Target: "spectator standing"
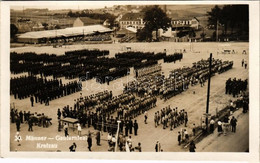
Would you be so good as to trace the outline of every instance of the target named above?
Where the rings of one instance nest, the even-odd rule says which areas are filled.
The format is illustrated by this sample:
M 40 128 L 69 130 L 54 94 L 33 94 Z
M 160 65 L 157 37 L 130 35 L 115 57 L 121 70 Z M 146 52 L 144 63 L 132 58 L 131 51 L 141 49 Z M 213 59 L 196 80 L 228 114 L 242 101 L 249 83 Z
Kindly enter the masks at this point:
M 214 126 L 215 122 L 212 118 L 210 121 L 210 133 L 213 133 L 214 131 Z
M 30 98 L 32 108 L 34 105 L 33 106 L 34 103 L 34 97 L 32 95 Z
M 29 125 L 28 131 L 33 131 L 32 126 L 33 126 L 33 122 L 32 118 L 29 118 L 28 123 L 28 127 Z
M 230 123 L 231 123 L 231 131 L 235 133 L 236 131 L 237 119 L 233 116 Z
M 100 131 L 97 131 L 96 136 L 96 144 L 99 146 L 101 146 L 100 142 L 101 136 L 101 135 Z
M 178 145 L 181 145 L 181 134 L 179 130 L 178 135 Z
M 58 119 L 58 121 L 61 117 L 61 112 L 59 108 L 58 109 L 57 113 Z
M 161 145 L 159 141 L 157 141 L 155 146 L 155 150 L 156 152 L 160 152 L 161 150 Z
M 81 136 L 81 133 L 82 129 L 80 124 L 78 123 L 77 125 L 78 135 Z
M 197 125 L 193 124 L 192 133 L 193 131 L 193 136 L 195 136 L 196 130 L 196 126 Z
M 222 129 L 222 122 L 220 121 L 218 121 L 218 134 L 220 135 L 221 134 L 223 130 Z
M 134 123 L 134 135 L 137 136 L 138 126 L 137 120 L 135 120 Z
M 144 115 L 145 121 L 144 119 L 145 124 L 147 124 L 148 114 L 147 116 L 147 111 L 145 111 Z
M 65 123 L 64 127 L 63 127 L 65 135 L 65 137 L 69 136 L 68 131 L 68 125 Z
M 92 139 L 91 134 L 90 132 L 87 139 L 88 147 L 89 151 L 91 151 L 92 143 Z

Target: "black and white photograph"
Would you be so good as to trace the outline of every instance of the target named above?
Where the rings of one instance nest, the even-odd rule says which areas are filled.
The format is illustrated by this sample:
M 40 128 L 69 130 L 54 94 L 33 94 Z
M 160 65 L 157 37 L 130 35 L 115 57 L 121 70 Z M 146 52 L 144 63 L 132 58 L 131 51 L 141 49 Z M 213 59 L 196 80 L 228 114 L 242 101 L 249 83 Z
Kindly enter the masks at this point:
M 168 152 L 199 153 L 208 152 L 249 154 L 251 149 L 251 130 L 259 130 L 259 124 L 253 125 L 251 121 L 252 116 L 256 117 L 259 108 L 251 107 L 254 102 L 251 96 L 259 96 L 250 92 L 259 87 L 259 83 L 255 88 L 250 85 L 253 78 L 251 72 L 259 72 L 259 64 L 251 63 L 253 57 L 259 58 L 259 48 L 251 50 L 251 32 L 250 21 L 255 20 L 250 17 L 251 4 L 244 1 L 231 3 L 221 2 L 202 3 L 146 2 L 126 2 L 111 1 L 104 3 L 99 2 L 60 4 L 63 2 L 33 4 L 27 3 L 9 4 L 9 30 L 8 47 L 0 47 L 8 49 L 8 54 L 1 55 L 9 58 L 5 72 L 8 78 L 7 86 L 1 84 L 1 89 L 5 89 L 4 96 L 8 96 L 5 109 L 6 128 L 10 131 L 1 135 L 8 137 L 8 149 L 11 153 L 30 152 L 61 153 L 66 152 L 97 153 L 106 152 L 108 155 L 115 152 L 120 153 L 133 152 L 144 153 L 151 152 L 156 154 Z

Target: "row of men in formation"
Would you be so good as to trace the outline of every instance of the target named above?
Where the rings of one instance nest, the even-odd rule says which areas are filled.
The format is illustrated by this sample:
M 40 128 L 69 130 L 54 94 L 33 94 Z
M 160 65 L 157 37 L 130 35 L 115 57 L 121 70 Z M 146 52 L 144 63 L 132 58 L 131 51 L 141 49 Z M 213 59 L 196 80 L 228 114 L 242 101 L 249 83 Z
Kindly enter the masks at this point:
M 112 99 L 113 96 L 112 91 L 110 91 L 106 90 L 102 92 L 98 92 L 98 93 L 83 97 L 82 94 L 83 93 L 80 93 L 80 97 L 76 99 L 74 99 L 74 109 L 82 109 L 91 108 L 98 104 L 103 103 L 108 100 Z
M 107 83 L 108 86 L 109 84 L 109 82 L 125 76 L 128 75 L 129 75 L 130 69 L 128 68 L 116 68 L 116 69 L 106 72 L 98 74 L 97 73 L 96 80 L 97 82 L 103 84 L 103 83 Z
M 92 105 L 88 107 L 88 101 L 87 99 L 82 97 L 82 93 L 81 96 L 81 97 L 76 100 L 74 104 L 74 109 L 68 105 L 63 107 L 62 111 L 60 111 L 62 116 L 64 117 L 68 117 L 77 118 L 81 117 L 81 114 L 86 113 L 84 112 L 89 112 L 93 111 L 100 114 L 105 114 L 109 115 L 114 113 L 118 107 L 124 104 L 129 103 L 135 99 L 135 96 L 131 94 L 124 93 L 117 96 L 114 96 L 105 100 L 101 101 L 97 99 L 96 98 L 97 102 L 93 103 L 92 104 Z M 77 116 L 79 114 L 80 116 Z M 96 93 L 99 94 L 101 93 Z
M 46 89 L 50 90 L 58 88 L 62 86 L 62 81 L 60 80 L 55 80 L 49 79 L 49 80 L 41 78 L 38 78 L 34 76 L 21 76 L 23 77 L 11 78 L 11 94 L 13 94 L 15 99 L 22 99 L 26 98 L 35 94 L 43 94 L 43 90 L 44 92 Z M 65 87 L 69 85 L 67 84 L 63 86 Z
M 183 57 L 183 54 L 181 53 L 173 53 L 175 54 L 165 56 L 164 58 L 164 62 L 169 63 L 170 62 L 174 62 L 175 63 L 178 59 L 180 62 Z
M 102 130 L 102 124 L 103 126 L 103 130 L 106 131 L 108 130 L 106 125 L 103 124 L 117 125 L 117 120 L 121 120 L 122 122 L 121 124 L 120 131 L 123 131 L 124 122 L 123 121 L 127 121 L 141 114 L 154 107 L 155 107 L 156 103 L 156 97 L 151 97 L 147 96 L 147 97 L 140 100 L 141 99 L 134 99 L 134 98 L 133 94 L 132 96 L 122 96 L 119 98 L 115 98 L 111 100 L 112 105 L 107 105 L 112 107 L 114 103 L 115 104 L 113 109 L 108 107 L 105 105 L 101 104 L 91 110 L 85 109 L 72 109 L 72 107 L 67 106 L 62 109 L 62 112 L 59 108 L 57 114 L 60 119 L 62 114 L 63 117 L 69 117 L 78 119 L 80 123 L 84 126 L 88 125 L 88 127 L 92 126 L 96 129 Z M 111 118 L 111 115 L 115 112 L 117 112 L 117 116 L 115 119 Z M 108 104 L 111 102 L 107 102 Z M 108 128 L 111 129 L 111 127 Z
M 79 60 L 84 60 L 94 58 L 101 56 L 109 55 L 109 51 L 107 50 L 99 51 L 101 50 L 90 50 L 82 49 L 84 50 L 70 51 L 65 52 L 65 55 L 47 54 L 46 53 L 42 54 L 36 54 L 35 52 L 31 52 L 19 53 L 13 52 L 10 54 L 11 62 L 11 72 L 15 74 L 23 72 L 27 72 L 30 74 L 40 74 L 46 76 L 53 75 L 54 77 L 58 77 L 62 75 L 65 75 L 67 66 L 62 65 L 62 64 L 77 65 Z M 74 71 L 74 67 L 70 67 L 70 70 Z
M 139 58 L 143 60 L 145 59 L 150 60 L 158 60 L 163 59 L 166 55 L 166 53 L 164 52 L 160 52 L 155 54 L 154 52 L 139 52 L 141 51 L 136 52 L 132 51 L 128 51 L 128 52 L 119 53 L 115 54 L 115 58 L 126 58 L 130 60 L 131 59 Z
M 135 70 L 135 77 L 142 77 L 156 73 L 160 73 L 162 69 L 162 67 L 159 63 L 159 65 L 157 64 L 155 65 L 153 65 L 151 66 L 138 69 Z
M 156 95 L 162 95 L 163 98 L 167 99 L 170 97 L 180 93 L 188 88 L 189 84 L 194 85 L 200 82 L 203 87 L 203 85 L 204 81 L 205 82 L 209 75 L 208 66 L 209 66 L 208 61 L 209 60 L 202 60 L 193 64 L 193 67 L 185 67 L 177 69 L 174 70 L 170 72 L 168 79 L 167 77 L 166 79 L 164 75 L 157 74 L 146 76 L 142 78 L 138 78 L 138 79 L 125 84 L 125 88 L 124 91 L 126 92 L 137 93 L 137 95 L 143 96 L 145 92 L 146 93 Z M 225 69 L 225 72 L 226 71 L 231 68 L 232 68 L 233 62 L 224 61 L 224 62 L 218 59 L 213 59 L 212 66 L 212 76 L 217 72 L 220 70 Z
M 169 125 L 170 129 L 171 130 L 172 130 L 182 124 L 184 124 L 184 128 L 185 126 L 186 128 L 188 120 L 188 116 L 187 112 L 183 109 L 179 111 L 178 112 L 178 107 L 174 108 L 172 108 L 169 106 L 165 108 L 164 108 L 159 111 L 155 112 L 154 119 L 155 127 L 159 126 L 161 123 L 163 127 L 163 129 L 166 129 Z
M 75 58 L 96 58 L 100 56 L 110 55 L 108 50 L 103 50 L 93 49 L 95 50 L 81 49 L 83 50 L 67 51 L 66 51 L 64 55 L 48 54 L 46 53 L 38 54 L 34 52 L 26 52 L 22 53 L 12 52 L 10 54 L 10 60 L 14 62 L 18 62 L 22 61 L 27 62 L 32 62 L 36 63 L 40 62 L 43 63 L 47 63 L 62 62 L 62 63 Z
M 94 77 L 98 78 L 98 82 L 105 83 L 105 77 L 113 78 L 110 81 L 116 78 L 122 77 L 126 75 L 130 67 L 138 68 L 147 66 L 157 64 L 157 60 L 162 58 L 166 53 L 161 53 L 149 55 L 143 52 L 138 52 L 139 56 L 138 55 L 130 59 L 126 57 L 122 57 L 114 58 L 116 57 L 108 58 L 97 58 L 99 55 L 103 56 L 109 52 L 105 51 L 93 50 L 79 50 L 75 51 L 66 52 L 65 55 L 52 55 L 44 54 L 26 53 L 22 54 L 12 53 L 11 56 L 11 69 L 12 73 L 19 73 L 15 71 L 23 72 L 27 72 L 34 75 L 41 74 L 41 76 L 49 76 L 53 75 L 54 80 L 58 77 L 75 78 L 79 77 L 86 76 L 86 72 L 89 72 L 88 80 Z M 114 68 L 116 70 L 111 73 L 110 69 Z M 130 52 L 125 52 L 120 55 L 128 54 Z M 146 58 L 146 63 L 141 61 Z M 146 56 L 143 59 L 140 56 Z M 24 62 L 20 63 L 21 59 Z M 28 56 L 29 59 L 25 58 Z
M 248 80 L 247 79 L 243 80 L 234 78 L 234 79 L 229 78 L 226 82 L 225 91 L 226 89 L 225 93 L 228 94 L 232 94 L 233 96 L 234 97 L 241 93 L 242 91 L 246 91 L 247 89 L 248 84 Z
M 36 103 L 40 102 L 41 104 L 44 103 L 47 105 L 49 104 L 49 101 L 65 96 L 75 93 L 81 90 L 82 88 L 77 81 L 66 83 L 68 84 L 62 84 L 62 80 L 57 80 L 49 79 L 49 80 L 41 78 L 38 78 L 34 76 L 21 76 L 23 77 L 15 78 L 11 78 L 11 94 L 13 94 L 15 99 L 24 99 L 30 97 L 31 106 L 33 107 L 35 102 Z

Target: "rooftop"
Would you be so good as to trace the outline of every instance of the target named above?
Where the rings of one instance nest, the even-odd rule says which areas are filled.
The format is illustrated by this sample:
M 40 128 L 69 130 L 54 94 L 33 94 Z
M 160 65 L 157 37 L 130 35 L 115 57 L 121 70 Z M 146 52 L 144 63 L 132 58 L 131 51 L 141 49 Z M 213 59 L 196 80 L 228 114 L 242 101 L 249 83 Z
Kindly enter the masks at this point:
M 142 19 L 144 15 L 141 13 L 127 13 L 124 15 L 123 16 L 120 20 L 121 21 L 137 21 L 141 19 L 141 17 Z
M 49 30 L 41 31 L 29 32 L 22 34 L 19 35 L 18 38 L 35 38 L 33 39 L 47 38 L 64 37 L 82 35 L 84 32 L 84 35 L 95 34 L 93 33 L 100 32 L 98 33 L 112 32 L 112 30 L 101 25 L 88 25 L 90 26 L 76 27 L 69 28 L 54 30 Z

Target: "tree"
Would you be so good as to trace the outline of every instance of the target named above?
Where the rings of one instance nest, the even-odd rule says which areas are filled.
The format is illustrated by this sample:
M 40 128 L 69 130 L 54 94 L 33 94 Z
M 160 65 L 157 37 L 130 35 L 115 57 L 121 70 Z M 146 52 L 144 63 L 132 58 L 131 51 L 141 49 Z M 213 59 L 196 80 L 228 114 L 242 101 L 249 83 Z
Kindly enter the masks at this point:
M 156 31 L 156 40 L 158 40 L 158 29 L 162 28 L 163 30 L 167 30 L 167 28 L 171 26 L 171 19 L 167 17 L 166 13 L 160 8 L 157 5 L 149 9 L 145 12 L 144 20 L 145 24 L 145 30 L 149 30 L 146 32 L 153 33 L 151 32 Z
M 11 38 L 15 40 L 16 38 L 16 34 L 18 33 L 18 29 L 15 24 L 11 24 L 10 27 L 10 34 Z
M 207 12 L 208 16 L 209 16 L 208 21 L 209 25 L 214 25 L 215 29 L 217 29 L 217 22 L 220 21 L 221 21 L 222 15 L 221 10 L 217 4 L 214 8 L 212 8 L 210 12 Z
M 69 18 L 70 17 L 74 17 L 74 12 L 73 14 L 71 9 L 68 13 Z
M 152 33 L 147 30 L 145 26 L 143 29 L 138 29 L 137 32 L 137 40 L 140 41 L 149 41 L 150 42 L 152 37 Z
M 204 41 L 206 34 L 205 32 L 204 34 L 204 30 L 200 35 L 200 36 L 202 40 L 203 41 Z
M 193 38 L 196 37 L 196 34 L 193 28 L 190 28 L 189 33 L 188 31 L 189 38 Z
M 216 6 L 213 8 L 211 10 L 208 14 L 209 18 L 208 19 L 208 24 L 210 25 L 214 25 L 216 31 L 217 27 L 218 24 L 223 31 L 223 36 L 227 37 L 227 32 L 230 28 L 231 32 L 230 35 L 233 35 L 234 30 L 236 31 L 236 35 L 241 35 L 246 34 L 244 35 L 248 37 L 249 29 L 249 6 L 247 5 L 225 5 L 221 8 L 217 6 Z M 216 23 L 219 22 L 219 24 Z
M 109 24 L 109 28 L 111 28 L 112 29 L 115 25 L 115 21 L 116 17 L 114 15 L 108 14 L 107 18 L 108 17 L 107 19 Z

